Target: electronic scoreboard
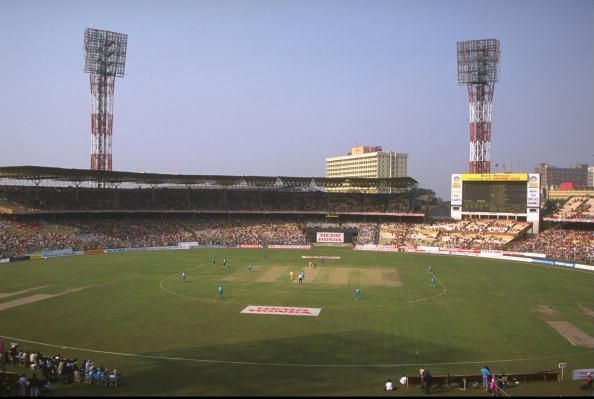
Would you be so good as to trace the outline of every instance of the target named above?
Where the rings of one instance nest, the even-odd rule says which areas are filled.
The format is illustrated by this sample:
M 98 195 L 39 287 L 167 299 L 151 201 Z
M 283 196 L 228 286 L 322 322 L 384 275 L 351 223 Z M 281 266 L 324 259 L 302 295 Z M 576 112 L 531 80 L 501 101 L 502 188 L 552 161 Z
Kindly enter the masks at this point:
M 537 232 L 538 228 L 540 201 L 540 174 L 514 173 L 496 173 L 494 174 L 452 174 L 451 181 L 451 216 L 455 219 L 462 219 L 463 215 L 483 217 L 525 217 L 527 221 L 532 222 Z

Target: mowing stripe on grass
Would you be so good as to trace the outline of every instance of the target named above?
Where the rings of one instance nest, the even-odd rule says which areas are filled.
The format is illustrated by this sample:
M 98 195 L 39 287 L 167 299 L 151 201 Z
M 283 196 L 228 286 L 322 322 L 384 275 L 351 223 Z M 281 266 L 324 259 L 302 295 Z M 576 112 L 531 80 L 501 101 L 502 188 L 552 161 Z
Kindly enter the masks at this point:
M 4 293 L 0 293 L 0 299 L 11 296 L 22 294 L 30 291 L 37 290 L 48 287 L 50 285 L 44 285 L 42 286 L 36 287 L 23 290 L 14 292 Z
M 327 283 L 329 284 L 344 285 L 348 285 L 349 278 L 352 268 L 346 268 L 340 267 L 342 268 L 337 268 L 329 269 L 330 274 Z
M 272 268 L 268 270 L 261 276 L 255 281 L 260 282 L 273 282 L 277 280 L 286 274 L 288 275 L 289 266 L 273 266 Z
M 382 269 L 383 275 L 383 282 L 385 286 L 394 287 L 398 287 L 402 286 L 402 283 L 399 277 L 399 275 L 398 270 L 392 269 L 394 270 L 388 269 Z
M 79 287 L 72 289 L 67 290 L 56 294 L 38 294 L 17 299 L 0 304 L 0 311 L 11 308 L 21 306 L 27 304 L 36 302 L 41 301 L 55 297 L 75 292 L 76 292 L 92 286 L 88 286 L 84 287 Z
M 320 268 L 308 268 L 305 273 L 305 278 L 303 282 L 304 284 L 313 283 L 314 283 L 320 271 Z M 294 280 L 294 282 L 298 283 L 298 280 Z
M 275 367 L 282 366 L 286 367 L 349 368 L 414 367 L 418 367 L 420 363 L 370 364 L 310 364 L 288 363 L 271 363 L 259 362 L 237 361 L 215 360 L 174 357 L 156 356 L 97 350 L 59 345 L 46 343 L 14 337 L 2 335 L 0 335 L 3 338 L 15 341 L 63 349 L 68 349 L 86 352 L 105 354 L 111 355 L 161 360 L 180 361 L 184 361 L 200 363 L 227 364 L 240 365 L 271 366 Z M 459 362 L 422 363 L 424 367 L 436 366 L 484 364 L 518 362 L 563 358 L 579 356 L 589 354 L 594 354 L 594 350 L 577 353 L 565 354 L 560 354 L 549 356 L 509 359 L 486 360 Z

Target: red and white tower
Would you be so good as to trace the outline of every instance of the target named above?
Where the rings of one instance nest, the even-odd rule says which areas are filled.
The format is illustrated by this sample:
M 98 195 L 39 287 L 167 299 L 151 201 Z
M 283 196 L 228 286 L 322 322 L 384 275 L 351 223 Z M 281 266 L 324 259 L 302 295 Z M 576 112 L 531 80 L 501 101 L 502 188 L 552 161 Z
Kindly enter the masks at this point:
M 469 100 L 470 149 L 469 173 L 490 173 L 490 152 L 491 130 L 492 106 L 494 87 L 497 77 L 497 66 L 500 59 L 500 45 L 498 39 L 486 39 L 461 42 L 457 42 L 458 78 L 459 85 L 467 85 Z
M 92 137 L 91 170 L 112 170 L 112 138 L 113 116 L 113 98 L 115 77 L 124 77 L 127 43 L 127 35 L 101 30 L 86 28 L 84 37 L 85 57 L 85 67 L 84 71 L 90 74 L 91 98 L 91 117 Z

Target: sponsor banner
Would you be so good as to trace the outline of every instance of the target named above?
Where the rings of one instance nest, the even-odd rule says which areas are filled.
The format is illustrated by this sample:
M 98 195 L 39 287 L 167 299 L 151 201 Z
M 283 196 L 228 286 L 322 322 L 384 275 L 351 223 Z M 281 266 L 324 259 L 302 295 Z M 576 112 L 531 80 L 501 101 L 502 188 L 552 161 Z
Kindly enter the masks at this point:
M 10 259 L 8 258 L 4 258 L 0 259 L 0 264 L 5 263 L 9 263 L 10 261 Z
M 373 244 L 357 244 L 356 246 L 355 244 L 354 250 L 376 250 L 378 246 L 379 245 Z
M 181 248 L 178 246 L 158 246 L 156 247 L 143 247 L 138 249 L 141 250 L 156 251 L 161 250 L 169 250 L 188 249 L 186 248 Z
M 316 235 L 316 242 L 321 243 L 344 243 L 344 233 L 342 232 L 317 232 Z
M 540 174 L 529 174 L 528 187 L 529 188 L 534 188 L 539 189 L 540 187 Z
M 451 174 L 451 206 L 462 206 L 462 179 L 460 174 Z
M 139 252 L 144 251 L 147 249 L 144 247 L 135 247 L 131 248 L 127 248 L 127 251 L 125 252 Z
M 190 249 L 188 248 L 200 247 L 199 243 L 197 242 L 182 242 L 178 243 L 178 245 L 180 248 Z
M 44 259 L 44 257 L 40 254 L 34 254 L 30 255 L 30 257 L 31 260 L 36 259 Z
M 476 251 L 477 252 L 454 252 L 451 254 L 457 255 L 468 256 L 481 257 L 481 256 L 480 252 Z
M 99 254 L 103 254 L 105 253 L 105 249 L 103 248 L 97 248 L 99 249 L 85 250 L 84 253 L 86 255 Z
M 534 253 L 515 252 L 513 251 L 503 251 L 504 255 L 521 256 L 529 257 L 544 258 L 546 257 L 546 254 Z
M 84 255 L 84 251 L 82 250 L 78 251 L 74 251 L 69 255 L 77 256 Z
M 494 250 L 484 249 L 479 251 L 482 253 L 489 254 L 497 254 L 502 255 L 503 253 L 503 251 L 499 250 Z
M 532 259 L 532 263 L 543 264 L 550 265 L 554 265 L 554 261 L 541 259 Z
M 399 251 L 400 249 L 401 248 L 396 245 L 381 245 L 369 244 L 365 244 L 363 245 L 359 245 L 355 246 L 354 250 L 374 251 L 378 251 L 395 252 Z
M 575 263 L 570 262 L 554 261 L 554 265 L 558 266 L 573 267 L 571 268 L 575 267 Z
M 532 261 L 533 260 L 529 258 L 510 256 L 503 256 L 502 259 L 506 260 L 523 262 L 526 263 L 531 263 Z
M 594 219 L 572 219 L 553 217 L 547 217 L 542 219 L 545 221 L 561 222 L 580 223 L 594 223 Z
M 418 246 L 417 249 L 422 251 L 426 253 L 438 253 L 440 250 L 441 249 L 437 247 L 425 246 Z
M 575 268 L 580 269 L 594 271 L 594 266 L 589 265 L 575 264 Z
M 268 245 L 267 248 L 272 249 L 311 249 L 311 245 L 307 244 L 308 245 L 281 245 L 271 244 L 273 245 Z
M 588 373 L 594 373 L 594 368 L 590 368 L 588 369 L 577 369 L 572 371 L 572 380 L 582 380 L 586 378 Z
M 28 255 L 23 255 L 25 256 L 20 256 L 10 257 L 10 262 L 21 261 L 29 260 L 30 258 L 30 256 Z
M 66 256 L 71 254 L 72 252 L 72 248 L 67 248 L 65 249 L 54 250 L 46 251 L 42 251 L 41 255 L 44 257 L 51 257 Z
M 540 174 L 530 174 L 528 182 L 527 203 L 527 208 L 539 208 L 540 204 Z
M 481 252 L 478 256 L 486 258 L 492 258 L 501 259 L 504 257 L 502 253 L 495 253 L 497 252 L 491 253 L 487 252 L 485 253 Z
M 240 248 L 262 248 L 262 245 L 258 244 L 242 244 L 241 243 Z
M 301 256 L 302 259 L 341 259 L 341 257 L 339 256 Z
M 249 305 L 240 312 L 246 314 L 255 314 L 278 315 L 301 316 L 319 316 L 321 308 L 312 308 L 290 307 L 268 306 L 259 306 Z
M 466 181 L 528 181 L 528 173 L 496 173 L 494 174 L 462 174 L 460 175 L 463 182 Z
M 527 198 L 527 207 L 530 208 L 538 208 L 540 204 L 539 194 L 539 190 L 537 189 L 528 189 Z
M 108 249 L 110 248 L 104 250 L 106 251 L 104 252 L 109 253 L 121 253 L 128 252 L 128 248 L 122 248 Z

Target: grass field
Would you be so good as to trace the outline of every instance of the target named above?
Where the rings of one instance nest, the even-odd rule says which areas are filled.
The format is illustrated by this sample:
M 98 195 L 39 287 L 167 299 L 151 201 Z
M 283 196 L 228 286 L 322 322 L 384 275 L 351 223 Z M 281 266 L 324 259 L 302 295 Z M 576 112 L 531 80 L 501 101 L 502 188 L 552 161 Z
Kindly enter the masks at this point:
M 337 249 L 297 250 L 229 249 L 180 250 L 85 256 L 0 264 L 0 333 L 6 344 L 18 341 L 23 348 L 81 359 L 91 358 L 96 364 L 122 371 L 124 384 L 118 388 L 79 384 L 53 386 L 58 395 L 365 395 L 387 395 L 381 390 L 387 377 L 395 381 L 403 374 L 416 375 L 420 366 L 429 369 L 433 375 L 475 373 L 485 364 L 497 373 L 527 372 L 556 369 L 559 362 L 568 362 L 567 374 L 573 369 L 594 367 L 594 347 L 574 346 L 546 321 L 568 321 L 592 338 L 594 334 L 594 273 L 496 260 L 460 257 L 364 252 Z M 512 395 L 579 395 L 578 382 L 530 383 L 514 388 Z M 240 314 L 247 305 L 310 307 L 323 309 L 318 317 Z M 327 260 L 315 269 L 309 269 L 303 255 L 341 256 L 341 260 Z M 289 281 L 289 270 L 306 272 L 305 284 Z M 418 395 L 417 387 L 399 390 L 389 395 Z M 429 264 L 438 280 L 437 287 L 430 287 Z M 361 300 L 354 301 L 354 288 L 361 288 Z M 217 299 L 217 287 L 223 284 L 224 296 Z M 189 274 L 184 283 L 179 276 L 183 270 Z M 456 392 L 473 396 L 483 391 Z M 223 256 L 228 258 L 227 268 L 222 267 Z

